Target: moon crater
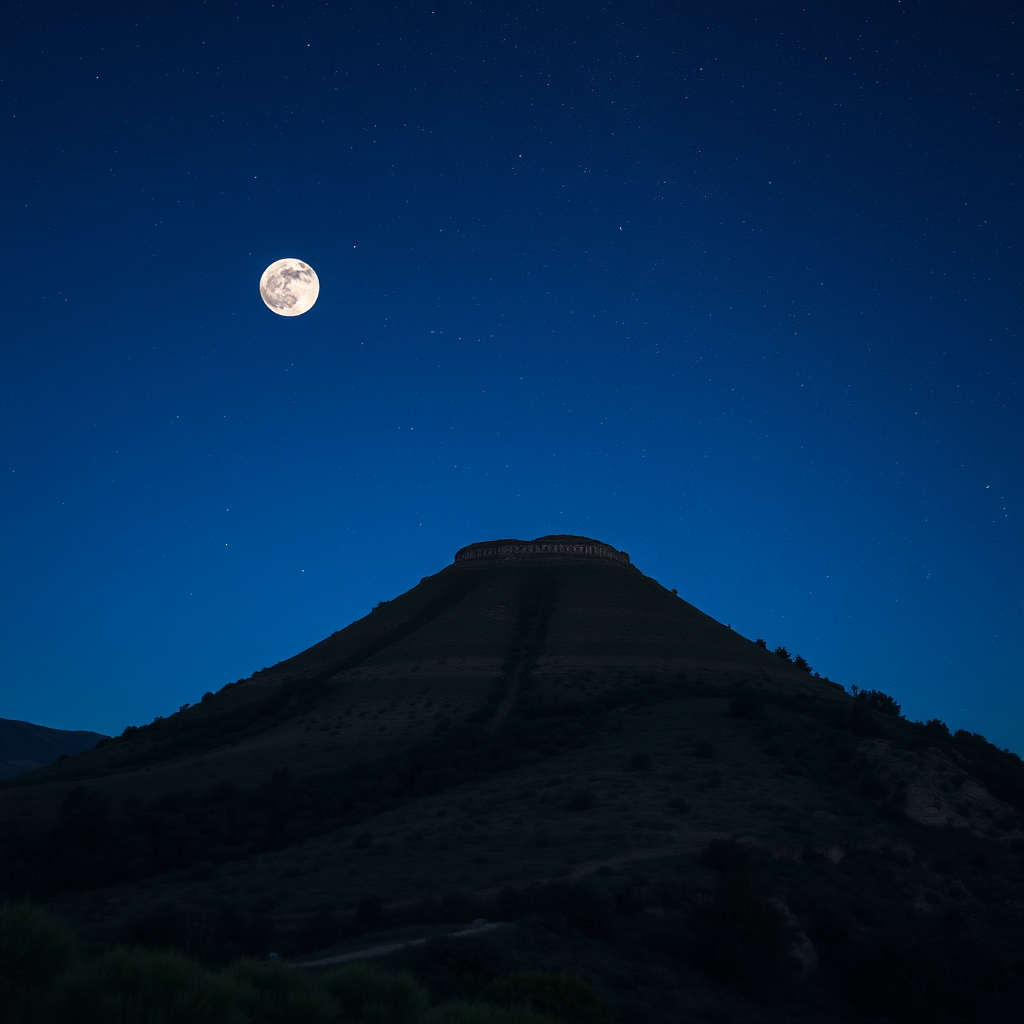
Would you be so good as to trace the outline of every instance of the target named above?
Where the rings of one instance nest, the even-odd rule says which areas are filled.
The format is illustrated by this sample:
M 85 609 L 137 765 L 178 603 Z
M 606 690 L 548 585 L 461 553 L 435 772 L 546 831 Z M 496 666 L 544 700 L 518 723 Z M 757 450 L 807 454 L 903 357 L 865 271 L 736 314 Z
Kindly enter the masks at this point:
M 267 307 L 275 313 L 284 316 L 298 316 L 308 311 L 316 302 L 319 292 L 319 281 L 317 275 L 309 265 L 299 259 L 287 258 L 274 262 L 264 271 L 260 281 L 260 294 Z

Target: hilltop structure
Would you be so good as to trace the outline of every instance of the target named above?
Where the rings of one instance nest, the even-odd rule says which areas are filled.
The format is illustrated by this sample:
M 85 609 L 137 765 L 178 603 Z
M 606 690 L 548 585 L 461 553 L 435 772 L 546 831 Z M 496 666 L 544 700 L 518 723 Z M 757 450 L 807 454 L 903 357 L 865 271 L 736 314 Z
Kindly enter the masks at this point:
M 462 548 L 456 552 L 454 560 L 455 564 L 485 560 L 503 560 L 540 557 L 577 558 L 603 558 L 632 568 L 628 554 L 598 540 L 574 535 L 546 535 L 530 541 L 523 541 L 515 539 L 505 539 L 474 543 Z

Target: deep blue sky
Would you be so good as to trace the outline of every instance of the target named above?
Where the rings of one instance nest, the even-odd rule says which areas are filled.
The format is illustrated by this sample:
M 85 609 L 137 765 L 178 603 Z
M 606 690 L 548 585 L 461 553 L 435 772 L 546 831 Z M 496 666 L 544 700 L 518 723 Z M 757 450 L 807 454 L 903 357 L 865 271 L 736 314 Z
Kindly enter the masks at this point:
M 3 39 L 2 330 L 2 715 L 59 727 L 117 732 L 299 651 L 445 566 L 462 544 L 498 537 L 580 532 L 629 551 L 639 568 L 745 635 L 788 646 L 836 681 L 892 692 L 911 718 L 938 718 L 1024 752 L 1021 323 L 1021 6 L 1001 2 L 677 3 L 265 3 L 38 4 L 10 2 Z M 257 293 L 262 269 L 285 255 L 309 261 L 322 280 L 312 312 L 289 320 L 268 312 Z

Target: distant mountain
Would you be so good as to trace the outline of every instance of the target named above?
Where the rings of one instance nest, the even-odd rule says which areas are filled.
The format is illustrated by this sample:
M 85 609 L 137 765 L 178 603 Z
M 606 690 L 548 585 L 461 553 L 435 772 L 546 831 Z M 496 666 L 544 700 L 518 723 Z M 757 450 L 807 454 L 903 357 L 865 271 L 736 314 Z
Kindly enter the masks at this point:
M 432 945 L 405 964 L 441 997 L 475 998 L 488 978 L 515 970 L 571 969 L 602 990 L 621 1021 L 993 1021 L 1024 1019 L 1024 870 L 1024 763 L 980 736 L 901 718 L 896 700 L 873 689 L 852 696 L 798 659 L 741 636 L 639 571 L 622 552 L 586 537 L 557 536 L 469 545 L 446 568 L 303 652 L 80 755 L 0 784 L 0 891 L 44 900 L 95 944 L 121 941 L 191 951 L 216 964 L 242 954 L 295 956 L 390 943 L 387 929 L 433 928 L 485 918 L 510 922 L 471 953 Z
M 54 729 L 22 721 L 0 718 L 0 779 L 10 778 L 54 762 L 62 755 L 74 755 L 93 748 L 99 740 L 108 738 L 102 734 L 81 730 L 71 731 Z

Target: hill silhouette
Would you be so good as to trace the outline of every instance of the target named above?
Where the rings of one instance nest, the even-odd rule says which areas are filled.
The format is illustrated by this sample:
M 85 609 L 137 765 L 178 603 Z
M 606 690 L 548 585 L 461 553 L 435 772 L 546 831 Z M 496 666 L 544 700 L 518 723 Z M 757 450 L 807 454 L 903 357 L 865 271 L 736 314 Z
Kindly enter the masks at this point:
M 784 651 L 744 638 L 641 573 L 622 552 L 586 537 L 556 536 L 469 545 L 445 569 L 298 655 L 88 751 L 2 785 L 3 883 L 6 892 L 42 899 L 91 939 L 183 948 L 214 963 L 240 953 L 324 954 L 440 930 L 482 916 L 513 924 L 454 949 L 430 942 L 410 965 L 439 994 L 471 995 L 510 969 L 567 969 L 598 985 L 623 1020 L 738 1019 L 1002 1019 L 1021 1003 L 1021 958 L 1014 944 L 1024 905 L 1024 769 L 1020 759 L 971 734 L 902 719 L 893 699 L 874 690 L 853 696 Z
M 59 730 L 27 722 L 0 718 L 0 779 L 10 778 L 54 762 L 63 755 L 67 756 L 91 749 L 102 739 L 109 738 L 102 734 L 80 730 Z

